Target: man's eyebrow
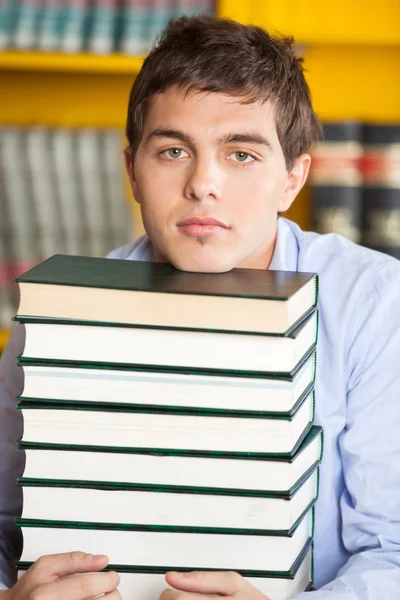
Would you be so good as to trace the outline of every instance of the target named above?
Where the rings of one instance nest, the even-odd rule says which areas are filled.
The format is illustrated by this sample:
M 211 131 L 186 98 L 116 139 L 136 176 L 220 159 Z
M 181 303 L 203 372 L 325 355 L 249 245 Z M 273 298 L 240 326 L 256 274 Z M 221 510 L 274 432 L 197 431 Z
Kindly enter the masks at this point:
M 256 133 L 230 133 L 218 138 L 216 142 L 218 146 L 231 143 L 247 143 L 261 145 L 267 147 L 272 152 L 273 150 L 271 145 L 267 138 L 260 134 Z M 175 140 L 179 140 L 189 145 L 195 146 L 195 141 L 193 137 L 180 130 L 166 127 L 157 127 L 147 135 L 146 141 L 156 138 L 166 138 Z
M 218 139 L 217 143 L 220 145 L 231 143 L 247 143 L 261 145 L 265 146 L 272 152 L 273 150 L 271 145 L 267 138 L 260 134 L 256 133 L 231 133 Z
M 194 145 L 194 141 L 191 136 L 179 130 L 163 127 L 157 127 L 147 135 L 146 141 L 149 141 L 154 138 L 162 138 L 177 139 L 187 144 Z

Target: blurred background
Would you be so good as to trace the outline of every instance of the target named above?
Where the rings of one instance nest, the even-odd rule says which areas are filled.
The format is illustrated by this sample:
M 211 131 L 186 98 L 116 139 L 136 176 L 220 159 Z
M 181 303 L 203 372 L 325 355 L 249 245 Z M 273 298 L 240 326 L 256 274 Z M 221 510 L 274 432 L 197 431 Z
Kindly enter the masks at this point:
M 145 0 L 0 0 L 0 352 L 4 346 L 19 297 L 13 278 L 55 252 L 102 256 L 118 245 L 128 243 L 143 232 L 140 216 L 130 194 L 123 170 L 122 149 L 127 102 L 131 85 L 155 37 L 173 16 L 208 13 L 262 26 L 271 31 L 294 35 L 304 62 L 315 108 L 324 124 L 325 136 L 313 151 L 313 169 L 307 186 L 286 215 L 305 229 L 340 233 L 354 241 L 400 258 L 400 0 L 352 0 L 331 0 Z

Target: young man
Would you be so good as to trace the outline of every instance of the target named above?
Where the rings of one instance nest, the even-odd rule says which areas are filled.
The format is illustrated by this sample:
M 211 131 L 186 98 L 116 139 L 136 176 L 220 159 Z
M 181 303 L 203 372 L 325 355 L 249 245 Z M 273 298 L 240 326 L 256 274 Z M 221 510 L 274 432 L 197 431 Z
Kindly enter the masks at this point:
M 302 232 L 295 224 L 278 216 L 290 206 L 306 180 L 310 164 L 308 149 L 320 132 L 301 67 L 290 40 L 273 38 L 260 29 L 205 17 L 173 21 L 147 60 L 132 89 L 128 110 L 126 164 L 135 198 L 140 205 L 147 235 L 132 245 L 112 252 L 111 258 L 166 261 L 185 271 L 220 272 L 236 267 L 306 271 L 320 274 L 320 325 L 316 387 L 316 421 L 324 427 L 324 455 L 320 476 L 320 493 L 316 508 L 314 572 L 316 591 L 296 596 L 296 600 L 397 600 L 400 592 L 400 360 L 400 265 L 393 259 L 355 245 L 338 236 Z M 23 349 L 24 331 L 20 325 L 12 337 L 0 365 L 1 441 L 0 551 L 4 584 L 12 584 L 10 565 L 20 542 L 12 522 L 22 506 L 14 481 L 22 470 L 21 458 L 14 446 L 22 427 L 15 409 L 15 397 L 22 389 L 22 375 L 15 365 L 15 356 Z M 59 580 L 62 575 L 99 571 L 108 559 L 75 553 L 41 558 L 16 585 L 0 594 L 3 600 L 83 600 L 102 593 L 110 600 L 119 598 L 116 573 L 96 573 Z M 168 590 L 161 600 L 202 600 L 204 593 L 246 600 L 266 599 L 235 573 L 168 574 L 167 582 L 181 592 Z

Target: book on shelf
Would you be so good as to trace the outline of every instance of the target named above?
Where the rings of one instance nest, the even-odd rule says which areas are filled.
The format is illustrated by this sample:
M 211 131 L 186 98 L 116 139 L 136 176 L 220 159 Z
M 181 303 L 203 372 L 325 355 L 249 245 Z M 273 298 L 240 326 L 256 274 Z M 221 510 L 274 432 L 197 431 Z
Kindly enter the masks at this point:
M 175 569 L 189 567 L 193 569 L 227 569 L 237 571 L 256 571 L 260 573 L 272 571 L 290 571 L 304 548 L 312 541 L 313 532 L 314 510 L 310 509 L 289 535 L 286 531 L 275 531 L 271 535 L 239 533 L 232 529 L 229 533 L 204 533 L 200 530 L 193 532 L 180 531 L 178 527 L 135 525 L 129 526 L 108 525 L 93 527 L 91 523 L 41 520 L 16 519 L 16 523 L 22 530 L 24 541 L 21 561 L 26 562 L 36 561 L 38 557 L 52 553 L 68 552 L 72 547 L 79 547 L 83 552 L 107 554 L 111 563 L 118 565 L 135 565 L 145 567 L 161 567 Z
M 359 121 L 324 122 L 324 137 L 316 146 L 312 154 L 312 163 L 310 175 L 312 211 L 315 231 L 319 233 L 335 233 L 340 234 L 355 242 L 359 242 L 361 238 L 362 196 L 362 170 L 361 166 L 363 153 L 362 136 L 362 125 Z
M 56 196 L 58 202 L 62 233 L 66 253 L 75 255 L 84 254 L 86 250 L 85 233 L 85 223 L 82 196 L 78 173 L 79 169 L 79 161 L 76 149 L 76 131 L 65 128 L 56 128 L 51 131 L 50 143 L 51 147 L 50 158 L 55 180 Z
M 98 54 L 109 54 L 115 50 L 115 46 L 116 30 L 120 7 L 120 0 L 94 0 L 91 11 L 91 21 L 87 44 L 88 51 Z
M 267 597 L 276 600 L 288 600 L 294 597 L 297 593 L 307 590 L 312 582 L 313 572 L 312 549 L 311 545 L 305 548 L 291 571 L 274 573 L 269 573 L 268 577 L 256 574 L 248 575 L 245 571 L 241 573 L 247 581 Z M 154 568 L 143 569 L 133 568 L 123 570 L 121 565 L 109 565 L 105 570 L 118 571 L 120 578 L 120 582 L 118 586 L 122 598 L 134 598 L 138 600 L 153 600 L 160 597 L 167 586 L 165 578 L 165 570 Z M 18 562 L 18 577 L 22 576 L 32 563 L 27 562 L 23 563 Z M 188 570 L 180 568 L 181 571 Z
M 0 51 L 9 48 L 12 44 L 13 37 L 17 18 L 17 10 L 18 6 L 16 0 L 0 0 Z
M 150 405 L 154 408 L 169 406 L 188 409 L 224 411 L 225 415 L 243 410 L 243 397 L 246 397 L 246 410 L 277 413 L 283 416 L 290 416 L 313 388 L 315 377 L 316 359 L 314 351 L 293 378 L 269 378 L 265 376 L 244 376 L 239 373 L 231 374 L 196 374 L 185 371 L 171 373 L 166 371 L 162 372 L 131 367 L 123 370 L 115 368 L 100 369 L 90 364 L 82 365 L 71 364 L 62 366 L 21 359 L 19 364 L 24 368 L 24 391 L 20 399 L 45 401 L 50 404 L 55 402 L 61 404 L 73 401 L 82 405 L 99 404 L 116 404 L 121 407 L 128 407 L 132 405 L 143 407 Z
M 108 229 L 107 248 L 115 248 L 130 243 L 133 238 L 131 211 L 127 195 L 128 181 L 123 167 L 122 152 L 122 137 L 120 132 L 115 129 L 104 129 L 100 141 L 100 158 L 102 166 L 101 174 L 106 204 L 108 208 Z
M 18 0 L 17 5 L 17 9 L 16 22 L 13 37 L 13 46 L 22 50 L 26 50 L 34 48 L 37 44 L 38 37 L 41 21 L 43 17 L 43 3 L 39 0 Z
M 40 441 L 32 442 L 19 441 L 19 447 L 25 451 L 26 460 L 24 474 L 25 480 L 41 479 L 45 485 L 47 480 L 72 481 L 78 486 L 88 485 L 102 481 L 105 486 L 109 484 L 153 486 L 158 485 L 165 489 L 185 491 L 200 487 L 205 491 L 216 489 L 237 494 L 250 493 L 256 498 L 260 494 L 274 494 L 278 497 L 288 498 L 296 491 L 305 475 L 313 471 L 322 458 L 322 431 L 320 427 L 313 426 L 293 455 L 267 454 L 261 458 L 244 453 L 228 456 L 224 453 L 214 452 L 204 456 L 200 453 L 175 450 L 163 450 L 140 448 L 113 448 L 53 444 L 47 444 Z
M 90 21 L 92 1 L 90 0 L 69 0 L 67 4 L 67 9 L 65 13 L 65 22 L 60 43 L 60 50 L 64 52 L 73 54 L 74 53 L 82 52 L 85 47 Z
M 31 199 L 35 215 L 37 243 L 40 260 L 44 260 L 55 253 L 64 251 L 64 244 L 61 225 L 61 217 L 56 190 L 56 183 L 51 155 L 50 132 L 48 128 L 41 126 L 26 129 L 24 133 L 24 142 L 28 164 L 28 176 L 31 189 Z
M 165 408 L 155 411 L 152 407 L 121 409 L 115 406 L 103 407 L 96 405 L 84 407 L 73 404 L 51 405 L 21 400 L 17 408 L 22 412 L 24 423 L 23 441 L 111 447 L 179 449 L 188 451 L 209 452 L 217 451 L 227 453 L 248 452 L 263 455 L 269 453 L 293 454 L 311 427 L 314 415 L 314 394 L 312 391 L 303 401 L 292 416 L 279 418 L 272 413 L 254 414 L 246 411 L 243 417 L 240 412 L 232 417 L 226 417 L 222 412 L 204 411 L 198 414 L 182 409 Z
M 76 148 L 79 168 L 78 175 L 81 191 L 81 197 L 85 227 L 84 237 L 88 256 L 103 256 L 113 249 L 109 244 L 109 232 L 110 226 L 109 206 L 106 201 L 102 179 L 99 175 L 99 167 L 101 163 L 100 140 L 103 134 L 97 128 L 80 128 L 76 134 Z
M 2 181 L 2 189 L 4 197 L 5 213 L 7 215 L 8 231 L 7 239 L 8 241 L 9 263 L 11 267 L 10 279 L 14 278 L 32 267 L 40 261 L 40 256 L 37 241 L 37 230 L 31 189 L 29 181 L 29 170 L 24 133 L 23 129 L 7 127 L 1 127 L 0 132 L 0 174 Z
M 318 279 L 316 274 L 295 272 L 237 268 L 225 273 L 210 274 L 185 272 L 175 269 L 172 265 L 152 262 L 56 255 L 27 272 L 17 279 L 21 294 L 19 315 L 26 317 L 37 317 L 120 324 L 143 325 L 155 327 L 198 329 L 289 335 L 295 328 L 304 326 L 305 317 L 311 314 L 317 305 Z
M 45 0 L 42 2 L 44 6 L 41 19 L 40 19 L 38 35 L 35 45 L 41 50 L 46 51 L 57 51 L 59 48 L 62 35 L 65 24 L 68 2 L 60 0 Z
M 365 124 L 364 129 L 364 155 L 363 166 L 364 176 L 363 199 L 363 244 L 376 250 L 384 252 L 400 260 L 400 123 L 394 124 Z

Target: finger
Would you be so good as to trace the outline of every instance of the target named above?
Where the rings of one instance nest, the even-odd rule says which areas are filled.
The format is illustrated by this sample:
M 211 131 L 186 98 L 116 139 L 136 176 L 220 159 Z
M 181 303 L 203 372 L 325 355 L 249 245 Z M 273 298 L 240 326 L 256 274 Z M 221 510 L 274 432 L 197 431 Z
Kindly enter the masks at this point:
M 100 595 L 107 594 L 115 591 L 120 579 L 119 575 L 114 572 L 104 572 L 101 573 L 78 575 L 70 577 L 40 586 L 40 597 L 45 599 L 58 600 L 85 600 L 98 597 Z
M 179 600 L 205 600 L 203 594 L 197 594 L 190 592 L 185 593 L 181 591 L 172 590 L 168 588 L 164 590 L 159 599 L 160 600 L 177 600 L 179 596 Z M 209 599 L 214 597 L 216 598 L 219 596 L 216 594 L 208 594 Z
M 94 571 L 98 571 L 106 567 L 108 563 L 108 557 L 104 555 L 94 555 L 76 551 L 67 553 L 50 555 L 41 557 L 31 568 L 36 580 L 45 583 L 54 581 L 58 578 L 76 573 L 80 573 Z
M 221 571 L 217 572 L 203 571 L 194 571 L 182 573 L 170 571 L 166 575 L 167 583 L 177 589 L 192 592 L 196 592 L 204 594 L 215 594 L 227 596 L 231 596 L 249 585 L 247 581 L 242 576 L 235 572 Z

